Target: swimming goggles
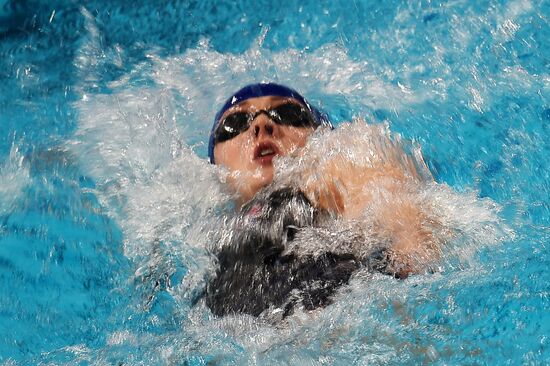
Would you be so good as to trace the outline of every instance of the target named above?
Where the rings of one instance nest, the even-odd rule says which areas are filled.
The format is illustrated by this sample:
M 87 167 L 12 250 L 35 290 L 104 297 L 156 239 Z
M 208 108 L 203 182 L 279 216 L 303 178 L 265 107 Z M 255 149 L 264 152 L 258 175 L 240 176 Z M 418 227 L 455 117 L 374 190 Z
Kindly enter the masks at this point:
M 310 111 L 306 108 L 295 103 L 288 102 L 266 110 L 261 110 L 254 112 L 238 111 L 230 114 L 223 118 L 214 131 L 214 143 L 223 142 L 231 139 L 246 131 L 250 126 L 253 120 L 264 112 L 271 120 L 280 125 L 299 127 L 316 127 L 317 125 Z

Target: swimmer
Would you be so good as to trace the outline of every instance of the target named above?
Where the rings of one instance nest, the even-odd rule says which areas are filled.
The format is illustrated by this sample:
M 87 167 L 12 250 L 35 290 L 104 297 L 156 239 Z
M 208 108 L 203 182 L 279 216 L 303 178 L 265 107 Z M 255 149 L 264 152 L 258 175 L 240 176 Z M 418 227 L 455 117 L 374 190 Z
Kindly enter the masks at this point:
M 332 126 L 326 116 L 310 104 L 296 90 L 273 83 L 247 85 L 231 96 L 216 115 L 209 142 L 209 161 L 228 170 L 227 185 L 234 195 L 237 214 L 231 224 L 229 239 L 216 251 L 219 267 L 214 278 L 209 282 L 206 292 L 206 303 L 216 316 L 242 312 L 257 316 L 278 311 L 283 317 L 292 313 L 297 306 L 310 310 L 330 304 L 334 292 L 341 286 L 347 283 L 354 272 L 363 267 L 400 278 L 424 270 L 423 265 L 438 258 L 438 250 L 432 235 L 421 222 L 428 219 L 408 197 L 403 187 L 422 180 L 411 162 L 402 163 L 393 152 L 380 152 L 396 158 L 376 161 L 367 169 L 357 166 L 347 157 L 336 155 L 321 165 L 303 169 L 294 186 L 277 186 L 273 184 L 275 171 L 274 161 L 277 157 L 292 156 L 300 157 L 314 131 L 320 128 L 330 130 Z M 331 220 L 357 221 L 376 198 L 371 191 L 363 189 L 366 185 L 377 186 L 395 197 L 395 203 L 390 203 L 370 214 L 374 216 L 371 221 L 381 244 L 367 250 L 329 250 L 302 255 L 288 250 L 295 238 L 309 228 L 321 227 Z M 341 240 L 334 248 L 355 248 L 354 239 L 330 237 L 330 241 Z

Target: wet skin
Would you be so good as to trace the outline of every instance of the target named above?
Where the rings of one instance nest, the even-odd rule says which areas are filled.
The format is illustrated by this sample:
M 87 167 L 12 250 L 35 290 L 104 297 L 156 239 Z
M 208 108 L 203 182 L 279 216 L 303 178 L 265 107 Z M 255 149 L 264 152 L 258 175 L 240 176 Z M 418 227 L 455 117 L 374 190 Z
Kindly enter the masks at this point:
M 376 233 L 392 242 L 390 250 L 391 261 L 399 264 L 399 276 L 403 278 L 414 272 L 422 272 L 429 264 L 440 258 L 440 240 L 434 237 L 431 228 L 425 224 L 434 220 L 422 210 L 411 194 L 411 187 L 416 187 L 422 183 L 414 165 L 402 162 L 399 158 L 401 150 L 397 147 L 388 147 L 373 156 L 374 160 L 368 167 L 358 165 L 345 156 L 334 156 L 321 166 L 312 166 L 305 168 L 299 180 L 305 184 L 299 188 L 311 202 L 316 209 L 324 210 L 341 219 L 354 221 L 361 220 L 366 207 L 376 207 L 369 218 L 374 222 Z M 229 169 L 228 186 L 236 193 L 235 202 L 238 209 L 252 199 L 258 191 L 273 182 L 274 170 L 273 161 L 275 157 L 287 155 L 298 151 L 305 146 L 314 129 L 280 125 L 271 120 L 267 114 L 261 112 L 251 123 L 247 130 L 229 140 L 217 143 L 214 149 L 215 163 Z M 270 97 L 260 97 L 247 100 L 227 110 L 220 120 L 232 113 L 240 111 L 256 113 L 260 110 L 266 110 L 288 102 L 301 104 L 292 98 Z M 378 191 L 384 191 L 387 195 L 378 195 Z
M 214 156 L 216 164 L 223 166 L 228 169 L 230 173 L 228 183 L 237 195 L 237 203 L 239 207 L 248 201 L 263 187 L 272 182 L 274 173 L 273 160 L 276 156 L 283 156 L 291 153 L 300 148 L 305 146 L 307 139 L 314 129 L 310 127 L 296 127 L 277 124 L 266 113 L 260 113 L 251 123 L 248 129 L 230 140 L 217 143 L 214 148 Z M 250 112 L 255 113 L 261 110 L 266 110 L 290 102 L 302 105 L 298 101 L 292 98 L 268 96 L 249 99 L 227 110 L 220 119 L 221 122 L 226 116 L 236 112 Z

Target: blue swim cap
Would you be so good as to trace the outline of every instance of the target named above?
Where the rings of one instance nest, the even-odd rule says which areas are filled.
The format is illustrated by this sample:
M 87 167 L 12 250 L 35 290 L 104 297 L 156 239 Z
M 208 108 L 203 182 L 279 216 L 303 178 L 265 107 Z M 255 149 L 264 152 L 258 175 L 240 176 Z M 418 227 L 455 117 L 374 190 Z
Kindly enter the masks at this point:
M 316 108 L 311 106 L 297 91 L 285 86 L 273 83 L 257 83 L 248 85 L 240 89 L 229 98 L 227 100 L 221 109 L 217 112 L 209 139 L 208 153 L 211 163 L 214 164 L 214 132 L 221 117 L 228 109 L 248 99 L 266 96 L 291 97 L 297 100 L 307 108 L 312 114 L 317 125 L 317 126 L 324 125 L 333 128 L 327 116 Z

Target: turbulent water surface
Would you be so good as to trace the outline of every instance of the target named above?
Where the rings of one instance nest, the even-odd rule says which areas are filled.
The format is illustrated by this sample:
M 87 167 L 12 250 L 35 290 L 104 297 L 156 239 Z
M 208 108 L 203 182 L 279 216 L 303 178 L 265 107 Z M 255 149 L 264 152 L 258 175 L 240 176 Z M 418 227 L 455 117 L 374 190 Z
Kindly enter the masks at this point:
M 546 364 L 550 362 L 548 300 L 549 186 L 550 94 L 548 1 L 431 2 L 305 1 L 282 5 L 259 1 L 174 1 L 119 4 L 105 1 L 5 1 L 0 1 L 0 189 L 0 365 L 47 364 L 375 364 Z M 413 162 L 423 177 L 410 196 L 439 223 L 446 244 L 435 272 L 402 280 L 366 271 L 356 273 L 328 307 L 311 312 L 299 310 L 281 322 L 244 315 L 216 318 L 199 297 L 217 265 L 209 250 L 223 238 L 232 209 L 230 193 L 224 189 L 225 172 L 207 163 L 206 143 L 214 114 L 229 94 L 248 82 L 274 81 L 293 86 L 326 112 L 337 127 L 334 132 L 314 134 L 302 159 L 277 159 L 278 182 L 288 184 L 311 165 L 338 153 L 367 168 L 375 158 Z M 298 253 L 316 253 L 318 232 L 305 231 L 292 249 Z M 344 222 L 335 222 L 328 231 L 342 239 L 351 232 Z M 368 238 L 368 217 L 358 223 Z

